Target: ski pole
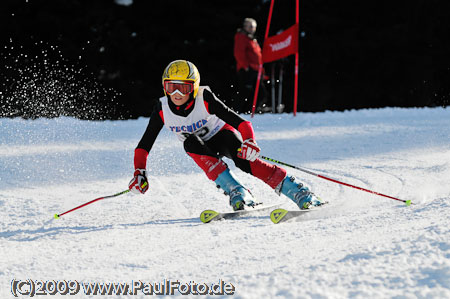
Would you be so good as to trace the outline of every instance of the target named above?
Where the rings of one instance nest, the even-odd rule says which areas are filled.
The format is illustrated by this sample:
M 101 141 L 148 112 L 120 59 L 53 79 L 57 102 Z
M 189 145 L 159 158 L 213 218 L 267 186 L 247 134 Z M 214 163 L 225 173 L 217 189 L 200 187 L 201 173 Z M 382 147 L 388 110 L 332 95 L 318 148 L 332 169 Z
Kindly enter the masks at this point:
M 405 200 L 394 197 L 380 193 L 360 187 L 343 182 L 327 177 L 299 167 L 283 162 L 268 157 L 262 156 L 260 156 L 262 159 L 276 163 L 299 170 L 306 173 L 329 181 L 343 185 L 363 191 L 388 198 L 403 202 L 408 206 L 412 204 L 411 200 Z
M 62 216 L 66 214 L 71 212 L 88 205 L 101 200 L 108 198 L 116 197 L 127 193 L 131 191 L 128 189 L 124 191 L 122 191 L 113 195 L 101 197 L 90 201 L 85 203 L 81 205 L 71 209 L 63 213 L 59 214 L 55 214 L 53 218 L 58 219 Z M 143 187 L 145 187 L 146 183 L 144 183 Z

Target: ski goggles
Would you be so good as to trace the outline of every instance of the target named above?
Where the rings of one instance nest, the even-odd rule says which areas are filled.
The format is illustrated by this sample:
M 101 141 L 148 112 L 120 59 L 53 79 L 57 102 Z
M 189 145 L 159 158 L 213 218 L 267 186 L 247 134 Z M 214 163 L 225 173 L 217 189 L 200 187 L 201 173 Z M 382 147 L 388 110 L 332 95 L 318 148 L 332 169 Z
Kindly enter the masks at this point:
M 193 82 L 183 81 L 175 81 L 171 80 L 173 81 L 165 81 L 164 84 L 164 89 L 166 93 L 170 95 L 174 95 L 177 92 L 183 96 L 187 95 L 193 92 L 194 89 Z

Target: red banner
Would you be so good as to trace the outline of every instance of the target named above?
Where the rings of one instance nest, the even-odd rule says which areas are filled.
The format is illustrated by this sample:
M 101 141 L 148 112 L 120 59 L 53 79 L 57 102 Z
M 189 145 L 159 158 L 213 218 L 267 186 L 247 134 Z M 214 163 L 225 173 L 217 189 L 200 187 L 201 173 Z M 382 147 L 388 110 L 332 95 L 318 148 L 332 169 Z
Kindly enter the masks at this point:
M 298 24 L 295 24 L 283 32 L 277 35 L 269 37 L 264 41 L 262 57 L 264 63 L 275 61 L 280 59 L 297 53 L 298 51 L 298 41 L 299 37 Z

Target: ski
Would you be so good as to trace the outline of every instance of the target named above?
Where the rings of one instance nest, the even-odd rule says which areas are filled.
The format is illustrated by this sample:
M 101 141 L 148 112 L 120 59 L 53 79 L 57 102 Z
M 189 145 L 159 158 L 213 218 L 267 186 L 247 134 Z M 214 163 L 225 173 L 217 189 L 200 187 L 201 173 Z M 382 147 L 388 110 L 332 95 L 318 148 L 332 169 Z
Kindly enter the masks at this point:
M 271 212 L 270 217 L 271 221 L 275 224 L 281 223 L 293 218 L 301 216 L 311 211 L 312 211 L 312 209 L 298 210 L 291 210 L 293 211 L 282 209 L 276 209 Z
M 270 218 L 273 223 L 276 224 L 287 221 L 287 220 L 305 215 L 305 214 L 310 212 L 319 210 L 322 206 L 328 203 L 329 202 L 326 202 L 322 204 L 322 205 L 308 209 L 300 210 L 291 210 L 281 209 L 281 208 L 273 210 L 270 215 Z
M 282 204 L 277 204 L 273 205 L 265 206 L 253 208 L 249 208 L 245 210 L 242 210 L 230 212 L 219 212 L 212 210 L 204 210 L 200 215 L 200 219 L 203 223 L 207 223 L 223 219 L 231 219 L 240 217 L 253 214 L 257 214 L 259 212 L 267 210 L 272 209 L 281 205 Z

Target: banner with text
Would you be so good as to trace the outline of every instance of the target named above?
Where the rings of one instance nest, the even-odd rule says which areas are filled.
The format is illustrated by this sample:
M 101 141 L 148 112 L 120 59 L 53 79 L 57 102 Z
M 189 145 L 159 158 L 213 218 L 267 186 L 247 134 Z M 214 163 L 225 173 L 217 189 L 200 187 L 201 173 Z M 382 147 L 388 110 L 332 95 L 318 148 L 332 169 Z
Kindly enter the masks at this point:
M 298 50 L 299 28 L 297 23 L 286 30 L 279 34 L 274 36 L 269 37 L 264 41 L 262 57 L 264 63 L 271 62 L 297 53 Z

